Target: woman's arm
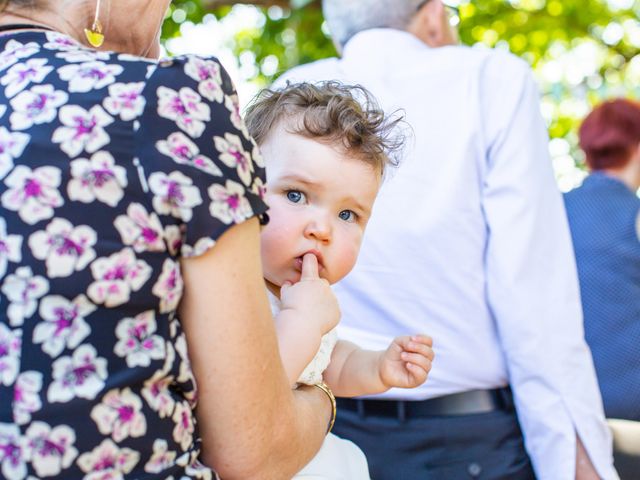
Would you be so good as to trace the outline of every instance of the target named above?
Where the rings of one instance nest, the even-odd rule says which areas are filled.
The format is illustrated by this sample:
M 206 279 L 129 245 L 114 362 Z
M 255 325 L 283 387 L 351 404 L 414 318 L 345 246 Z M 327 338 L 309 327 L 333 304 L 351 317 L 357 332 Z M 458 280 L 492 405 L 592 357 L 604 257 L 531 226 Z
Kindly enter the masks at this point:
M 215 247 L 199 257 L 183 259 L 182 263 L 185 291 L 180 308 L 181 319 L 187 338 L 190 358 L 199 390 L 197 415 L 203 442 L 203 461 L 212 466 L 225 480 L 257 478 L 264 479 L 290 478 L 310 460 L 320 448 L 331 412 L 326 396 L 318 389 L 291 390 L 280 360 L 273 321 L 269 309 L 261 272 L 259 252 L 259 225 L 255 218 L 228 229 L 219 239 Z

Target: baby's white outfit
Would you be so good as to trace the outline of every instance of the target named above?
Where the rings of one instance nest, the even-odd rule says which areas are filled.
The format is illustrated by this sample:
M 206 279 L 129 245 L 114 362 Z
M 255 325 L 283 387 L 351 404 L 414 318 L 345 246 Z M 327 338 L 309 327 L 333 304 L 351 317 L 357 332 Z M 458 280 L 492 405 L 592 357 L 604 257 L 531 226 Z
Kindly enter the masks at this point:
M 364 453 L 353 443 L 329 433 L 326 437 L 320 450 L 312 460 L 295 476 L 292 480 L 370 480 L 367 462 Z M 298 384 L 314 385 L 323 382 L 322 374 L 329 364 L 332 352 L 337 342 L 337 331 L 333 329 L 322 337 L 320 347 L 317 353 L 301 374 L 298 380 Z M 281 301 L 274 295 L 267 290 L 273 316 L 277 316 L 281 309 Z

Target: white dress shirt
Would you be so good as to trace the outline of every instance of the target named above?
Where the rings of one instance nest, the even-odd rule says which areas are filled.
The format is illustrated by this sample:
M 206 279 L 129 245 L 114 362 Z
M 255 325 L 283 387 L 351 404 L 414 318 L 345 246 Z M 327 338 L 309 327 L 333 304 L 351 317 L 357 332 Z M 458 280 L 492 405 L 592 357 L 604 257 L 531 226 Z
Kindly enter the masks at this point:
M 382 186 L 355 269 L 336 288 L 343 314 L 339 335 L 369 349 L 384 349 L 395 335 L 424 332 L 434 337 L 435 360 L 427 383 L 413 390 L 392 390 L 379 397 L 418 400 L 474 389 L 489 389 L 511 384 L 527 450 L 539 480 L 574 479 L 577 431 L 601 477 L 608 479 L 618 478 L 612 466 L 611 439 L 604 420 L 603 409 L 590 353 L 584 339 L 576 268 L 564 207 L 552 173 L 545 125 L 540 115 L 538 91 L 526 62 L 502 51 L 456 46 L 431 49 L 409 33 L 384 28 L 357 33 L 346 45 L 342 59 L 326 59 L 294 69 L 278 81 L 313 81 L 335 79 L 368 87 L 388 113 L 401 108 L 414 132 L 401 165 Z

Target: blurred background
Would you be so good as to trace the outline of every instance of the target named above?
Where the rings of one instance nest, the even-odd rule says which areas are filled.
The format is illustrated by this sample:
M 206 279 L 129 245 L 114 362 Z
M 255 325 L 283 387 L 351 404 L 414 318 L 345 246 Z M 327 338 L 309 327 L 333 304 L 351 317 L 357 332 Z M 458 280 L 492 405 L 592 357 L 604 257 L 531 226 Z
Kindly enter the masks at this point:
M 577 126 L 593 104 L 618 95 L 640 99 L 640 0 L 456 0 L 447 3 L 459 9 L 459 15 L 452 20 L 457 24 L 463 44 L 505 49 L 526 60 L 533 68 L 541 90 L 543 114 L 547 122 L 551 139 L 549 145 L 560 190 L 567 191 L 580 184 L 585 174 L 582 155 L 577 148 Z M 281 73 L 294 66 L 336 54 L 323 21 L 319 0 L 250 0 L 238 2 L 219 0 L 173 0 L 163 28 L 163 44 L 166 54 L 197 53 L 217 56 L 229 71 L 237 86 L 241 102 L 244 106 L 260 88 L 267 86 Z

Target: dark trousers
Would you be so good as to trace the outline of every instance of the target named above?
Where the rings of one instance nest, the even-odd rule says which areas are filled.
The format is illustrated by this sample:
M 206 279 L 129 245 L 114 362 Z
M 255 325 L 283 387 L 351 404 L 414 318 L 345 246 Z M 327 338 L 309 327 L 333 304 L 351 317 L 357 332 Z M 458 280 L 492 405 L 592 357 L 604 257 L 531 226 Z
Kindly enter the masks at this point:
M 515 411 L 498 410 L 486 413 L 468 415 L 397 418 L 364 414 L 338 407 L 338 416 L 333 432 L 339 436 L 354 441 L 364 452 L 368 461 L 372 480 L 466 480 L 471 479 L 494 480 L 536 480 L 523 443 L 523 439 Z

